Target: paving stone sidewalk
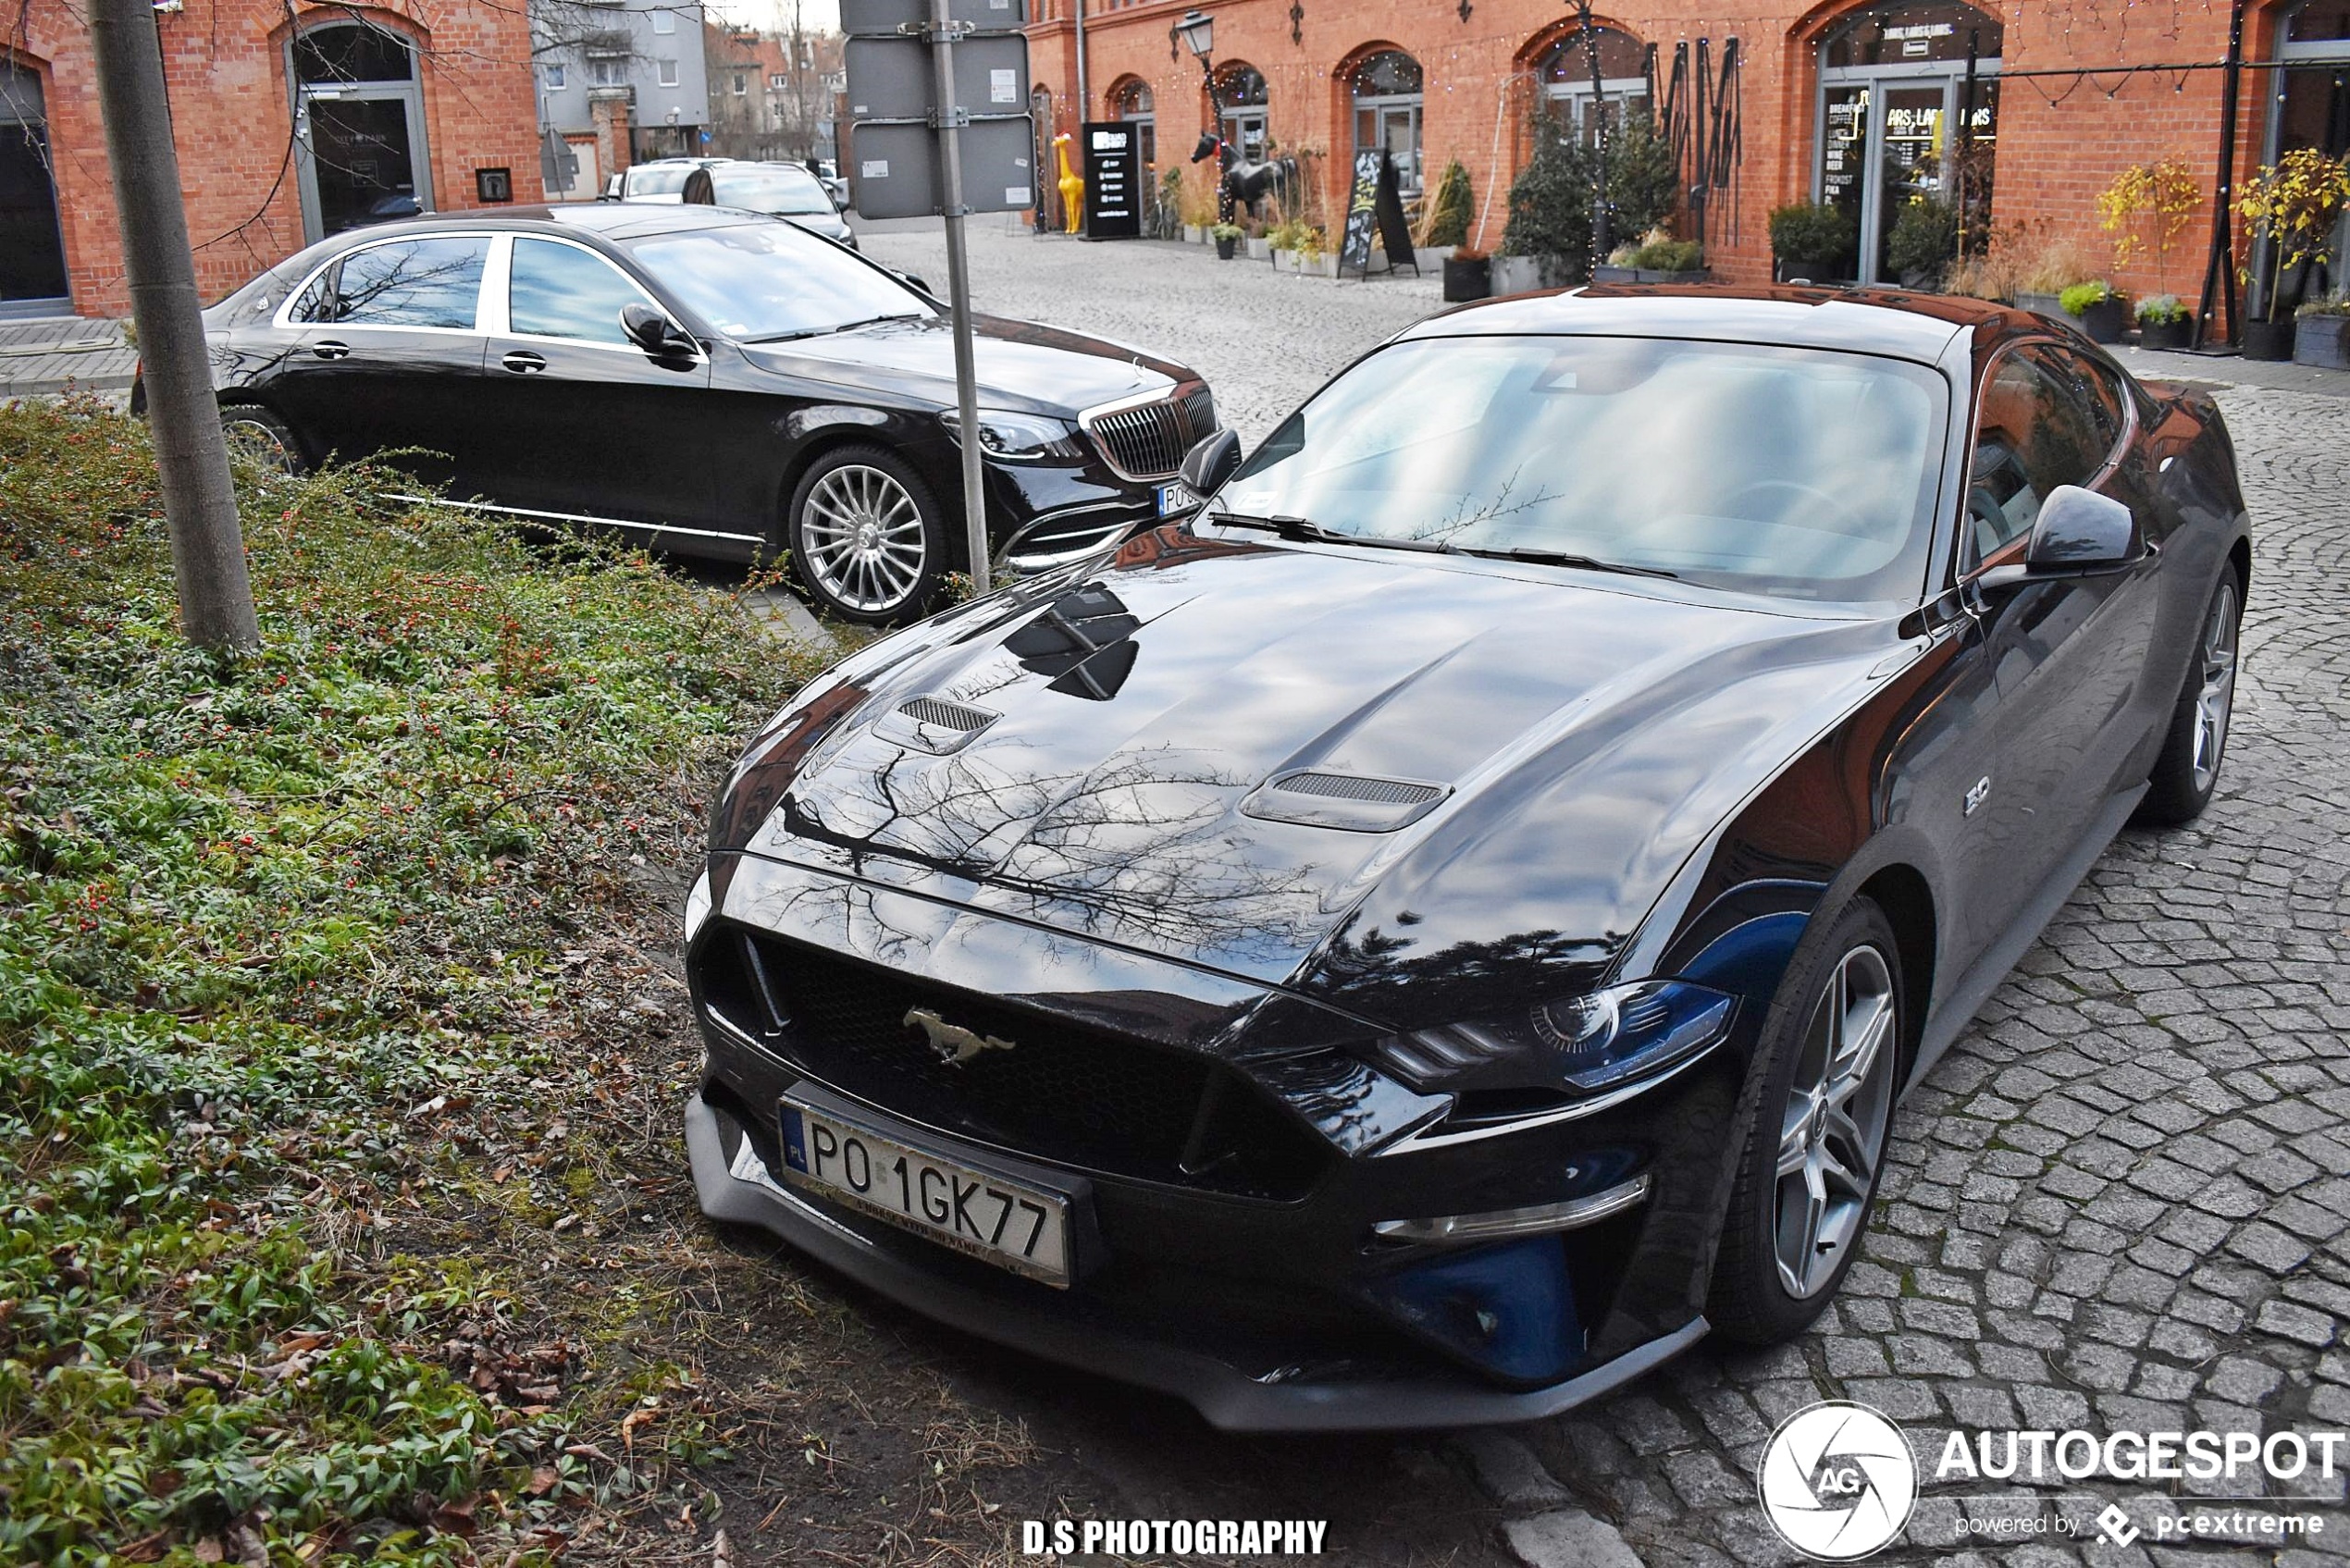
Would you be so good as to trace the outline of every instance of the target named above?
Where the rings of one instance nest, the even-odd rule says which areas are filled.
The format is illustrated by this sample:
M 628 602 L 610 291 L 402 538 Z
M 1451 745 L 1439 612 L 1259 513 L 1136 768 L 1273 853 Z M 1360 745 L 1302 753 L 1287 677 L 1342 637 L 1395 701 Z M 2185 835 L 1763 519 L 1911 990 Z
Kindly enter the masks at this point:
M 128 392 L 137 355 L 124 337 L 121 322 L 67 316 L 21 320 L 0 320 L 0 401 L 79 390 L 104 394 Z

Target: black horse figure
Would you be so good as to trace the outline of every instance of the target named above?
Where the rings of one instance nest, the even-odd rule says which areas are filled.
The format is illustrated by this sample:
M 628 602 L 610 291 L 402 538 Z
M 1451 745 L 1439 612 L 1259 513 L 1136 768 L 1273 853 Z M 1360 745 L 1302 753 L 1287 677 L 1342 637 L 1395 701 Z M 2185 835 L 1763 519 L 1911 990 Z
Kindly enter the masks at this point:
M 1195 164 L 1217 155 L 1221 172 L 1220 185 L 1219 221 L 1230 221 L 1235 206 L 1257 217 L 1256 204 L 1268 196 L 1287 207 L 1298 180 L 1299 166 L 1292 156 L 1256 162 L 1243 162 L 1234 145 L 1211 132 L 1203 132 L 1190 161 Z

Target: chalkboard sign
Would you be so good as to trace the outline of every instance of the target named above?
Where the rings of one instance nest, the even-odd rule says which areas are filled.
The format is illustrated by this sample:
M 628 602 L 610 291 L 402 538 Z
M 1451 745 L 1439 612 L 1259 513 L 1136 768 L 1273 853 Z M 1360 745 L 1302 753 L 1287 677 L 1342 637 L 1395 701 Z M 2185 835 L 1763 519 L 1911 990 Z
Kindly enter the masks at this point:
M 1376 233 L 1392 270 L 1409 266 L 1416 277 L 1419 272 L 1407 221 L 1402 205 L 1399 173 L 1391 156 L 1381 148 L 1357 152 L 1340 255 L 1340 273 L 1342 278 L 1350 268 L 1367 279 L 1372 242 Z
M 1141 233 L 1142 167 L 1137 126 L 1128 122 L 1087 122 L 1081 127 L 1083 144 L 1084 181 L 1084 237 L 1090 240 L 1139 238 Z

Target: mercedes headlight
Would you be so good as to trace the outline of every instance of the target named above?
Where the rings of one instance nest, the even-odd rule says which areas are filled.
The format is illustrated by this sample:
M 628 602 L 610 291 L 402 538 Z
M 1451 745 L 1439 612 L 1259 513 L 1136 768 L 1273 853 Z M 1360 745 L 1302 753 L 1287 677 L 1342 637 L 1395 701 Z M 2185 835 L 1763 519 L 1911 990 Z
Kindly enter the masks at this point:
M 978 412 L 981 446 L 987 456 L 1005 461 L 1028 462 L 1081 458 L 1085 454 L 1072 426 L 1066 421 L 1047 416 L 1008 411 L 983 409 Z M 950 411 L 940 415 L 950 433 L 960 438 L 959 414 Z
M 1540 1089 L 1593 1092 L 1659 1071 L 1693 1055 L 1725 1036 L 1737 1006 L 1735 996 L 1679 980 L 1650 980 L 1540 1003 L 1500 1017 L 1385 1037 L 1369 1047 L 1376 1063 L 1420 1090 Z

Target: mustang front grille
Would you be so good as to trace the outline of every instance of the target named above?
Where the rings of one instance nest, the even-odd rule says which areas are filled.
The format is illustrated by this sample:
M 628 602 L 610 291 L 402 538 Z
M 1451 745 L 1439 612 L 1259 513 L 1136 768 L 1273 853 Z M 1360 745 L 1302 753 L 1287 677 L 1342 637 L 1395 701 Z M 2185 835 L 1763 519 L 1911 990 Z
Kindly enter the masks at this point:
M 1212 395 L 1206 387 L 1196 387 L 1188 392 L 1155 401 L 1086 413 L 1081 419 L 1109 465 L 1126 478 L 1139 480 L 1161 480 L 1174 477 L 1189 447 L 1218 428 Z
M 1269 1200 L 1299 1197 L 1311 1189 L 1330 1157 L 1322 1143 L 1249 1080 L 1218 1060 L 1051 1018 L 730 925 L 713 932 L 697 948 L 697 978 L 703 1001 L 739 1034 L 748 1034 L 830 1086 L 922 1125 L 1076 1167 Z M 929 1014 L 934 1031 L 910 1018 Z

